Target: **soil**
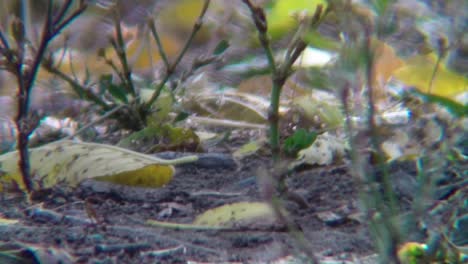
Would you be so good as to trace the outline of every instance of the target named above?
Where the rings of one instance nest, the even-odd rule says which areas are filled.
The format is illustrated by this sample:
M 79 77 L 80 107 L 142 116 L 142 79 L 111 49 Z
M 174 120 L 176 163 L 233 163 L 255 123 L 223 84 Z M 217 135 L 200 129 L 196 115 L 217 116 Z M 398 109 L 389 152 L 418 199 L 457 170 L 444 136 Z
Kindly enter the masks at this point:
M 306 255 L 313 254 L 319 259 L 352 260 L 372 257 L 375 251 L 367 226 L 360 216 L 358 187 L 346 164 L 324 167 L 306 168 L 291 175 L 287 179 L 289 195 L 293 199 L 284 199 L 284 206 L 296 229 L 303 233 L 304 244 L 282 223 L 261 228 L 240 227 L 227 230 L 181 230 L 149 226 L 146 220 L 156 220 L 180 223 L 190 223 L 199 213 L 221 205 L 242 201 L 264 201 L 267 187 L 258 178 L 271 166 L 269 157 L 257 155 L 236 162 L 230 154 L 216 153 L 202 153 L 199 163 L 178 166 L 173 180 L 163 188 L 155 189 L 134 188 L 90 180 L 83 182 L 76 190 L 61 186 L 34 195 L 32 204 L 25 202 L 21 195 L 4 194 L 0 202 L 0 215 L 6 218 L 20 220 L 14 225 L 0 225 L 0 241 L 24 249 L 23 256 L 44 250 L 47 256 L 41 256 L 42 263 L 180 263 L 211 262 L 264 263 L 278 261 L 294 255 L 299 263 L 308 262 Z M 391 170 L 398 173 L 412 171 L 401 164 Z M 399 191 L 399 197 L 408 206 L 408 192 Z M 175 157 L 181 153 L 162 153 L 163 157 Z
M 300 251 L 297 242 L 285 228 L 266 228 L 262 230 L 248 230 L 244 229 L 224 231 L 209 230 L 205 231 L 177 230 L 147 226 L 144 222 L 149 219 L 183 223 L 188 223 L 200 212 L 225 204 L 241 201 L 262 201 L 256 178 L 260 169 L 269 167 L 269 158 L 258 156 L 236 163 L 227 154 L 210 154 L 206 160 L 213 159 L 217 162 L 179 166 L 172 182 L 160 189 L 132 188 L 94 181 L 86 181 L 73 191 L 61 186 L 37 195 L 32 205 L 24 202 L 21 196 L 5 197 L 0 202 L 1 214 L 7 218 L 21 220 L 16 225 L 0 225 L 0 240 L 6 242 L 19 242 L 47 248 L 53 247 L 63 249 L 75 258 L 76 263 L 185 263 L 191 261 L 220 263 L 227 261 L 250 262 L 268 262 L 290 255 L 297 255 Z M 305 238 L 314 254 L 349 259 L 353 256 L 369 255 L 374 251 L 365 225 L 346 216 L 357 212 L 357 191 L 353 179 L 344 166 L 307 169 L 289 178 L 290 190 L 299 195 L 307 202 L 308 208 L 303 208 L 295 202 L 287 202 L 285 206 L 291 214 L 298 228 L 303 231 Z M 316 216 L 325 212 L 334 212 L 341 215 L 337 221 L 328 224 Z M 150 253 L 179 247 L 174 251 L 159 255 Z M 90 221 L 89 209 L 93 212 L 97 224 Z M 60 217 L 48 215 L 55 212 Z

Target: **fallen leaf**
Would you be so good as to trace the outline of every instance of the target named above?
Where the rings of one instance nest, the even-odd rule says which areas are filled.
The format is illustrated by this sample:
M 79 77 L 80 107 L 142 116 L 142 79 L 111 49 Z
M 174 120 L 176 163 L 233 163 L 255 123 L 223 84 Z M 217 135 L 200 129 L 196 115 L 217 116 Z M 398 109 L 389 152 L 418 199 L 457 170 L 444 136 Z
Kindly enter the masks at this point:
M 0 218 L 0 225 L 12 225 L 18 223 L 19 221 L 15 219 L 9 219 L 1 217 Z
M 341 106 L 337 99 L 327 93 L 319 91 L 315 91 L 310 94 L 298 97 L 294 99 L 293 104 L 297 106 L 300 110 L 301 109 L 308 121 L 315 125 L 315 126 L 319 125 L 319 128 L 334 128 L 342 125 L 343 123 L 344 117 Z
M 109 145 L 93 143 L 79 143 L 65 140 L 48 144 L 38 148 L 30 149 L 31 174 L 35 183 L 42 188 L 49 188 L 60 182 L 75 186 L 85 179 L 93 178 L 97 180 L 110 181 L 119 184 L 146 187 L 160 187 L 169 182 L 174 174 L 174 169 L 172 165 L 181 161 L 196 160 L 195 156 L 172 160 L 166 160 Z M 18 154 L 17 151 L 0 155 L 0 170 L 4 171 L 4 175 L 0 177 L 0 187 L 16 184 L 20 189 L 25 190 L 18 168 Z
M 187 98 L 184 103 L 184 107 L 200 116 L 206 116 L 214 118 L 220 118 L 228 120 L 242 121 L 259 124 L 263 124 L 267 122 L 267 110 L 269 105 L 268 101 L 260 97 L 249 94 L 237 92 L 227 92 L 211 94 L 211 93 L 198 94 L 192 97 Z
M 251 141 L 243 145 L 235 151 L 232 154 L 234 158 L 239 160 L 252 155 L 256 153 L 261 149 L 264 144 L 264 142 L 256 140 L 252 141 Z
M 437 57 L 433 54 L 429 54 L 427 55 L 418 55 L 411 58 L 406 61 L 404 66 L 395 71 L 393 75 L 395 78 L 402 82 L 408 87 L 414 87 L 424 93 L 431 94 L 453 99 L 458 95 L 468 90 L 468 79 L 462 75 L 450 70 L 445 66 L 442 60 L 438 66 L 438 68 L 434 73 L 437 63 Z M 434 80 L 431 79 L 434 74 Z
M 276 219 L 275 213 L 270 204 L 261 202 L 239 202 L 237 203 L 229 204 L 214 208 L 206 211 L 202 214 L 196 217 L 193 223 L 196 225 L 211 226 L 215 227 L 220 226 L 230 227 L 237 226 L 242 222 L 247 222 L 254 223 L 261 219 L 266 221 Z
M 148 219 L 147 224 L 154 226 L 166 228 L 185 229 L 208 230 L 219 230 L 237 228 L 266 228 L 275 226 L 277 222 L 276 214 L 270 204 L 262 202 L 239 202 L 221 206 L 208 210 L 197 216 L 193 223 L 189 224 L 156 221 Z
M 295 162 L 293 162 L 291 166 L 295 167 L 302 164 L 317 165 L 329 165 L 335 160 L 344 156 L 346 147 L 346 144 L 344 140 L 326 133 L 318 135 L 315 141 L 307 148 L 302 150 L 298 152 L 298 157 Z

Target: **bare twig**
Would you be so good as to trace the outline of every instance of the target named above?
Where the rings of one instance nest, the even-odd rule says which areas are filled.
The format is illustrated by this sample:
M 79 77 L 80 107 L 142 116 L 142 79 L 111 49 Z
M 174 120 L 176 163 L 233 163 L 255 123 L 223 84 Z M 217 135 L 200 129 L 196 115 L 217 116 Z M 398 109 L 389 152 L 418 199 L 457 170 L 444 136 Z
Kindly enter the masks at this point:
M 101 122 L 119 111 L 123 108 L 125 107 L 125 105 L 121 105 L 116 107 L 97 119 L 93 121 L 82 127 L 74 133 L 62 139 L 66 140 L 71 139 L 72 139 L 76 136 L 92 126 L 93 126 L 96 124 Z
M 169 68 L 170 66 L 167 56 L 161 41 L 154 22 L 151 18 L 148 22 L 149 27 L 153 37 L 155 39 L 158 49 L 160 55 L 164 63 L 166 68 Z
M 382 217 L 381 219 L 371 220 L 371 224 L 378 236 L 383 237 L 388 236 L 385 247 L 384 258 L 391 263 L 400 264 L 397 254 L 398 246 L 400 242 L 400 233 L 397 226 L 391 219 L 397 215 L 397 208 L 395 195 L 391 183 L 390 175 L 387 164 L 385 162 L 384 153 L 381 147 L 381 138 L 378 131 L 378 127 L 376 121 L 376 115 L 373 80 L 375 75 L 374 70 L 374 56 L 375 56 L 371 42 L 372 40 L 372 29 L 368 26 L 364 26 L 365 37 L 364 48 L 366 58 L 365 62 L 367 94 L 368 105 L 367 118 L 371 146 L 376 156 L 378 167 L 382 169 L 382 179 L 383 195 L 377 190 L 371 187 L 370 194 L 372 196 L 365 199 L 377 200 L 377 208 Z M 371 171 L 368 175 L 366 183 L 370 186 L 377 182 L 375 175 L 375 171 Z M 383 225 L 387 234 L 378 234 L 381 229 L 377 225 Z M 386 200 L 390 206 L 384 206 Z
M 148 111 L 154 103 L 159 97 L 163 88 L 166 83 L 174 73 L 176 68 L 186 53 L 189 48 L 192 44 L 194 38 L 201 28 L 203 24 L 203 19 L 210 4 L 210 0 L 205 0 L 203 7 L 197 20 L 188 39 L 179 54 L 175 61 L 171 64 L 166 64 L 167 68 L 166 67 L 166 72 L 162 80 L 157 87 L 150 99 L 144 106 L 144 110 Z M 163 47 L 158 45 L 159 50 L 161 54 L 161 57 L 166 56 L 164 51 Z M 154 26 L 152 32 L 154 29 L 153 36 L 156 38 L 158 35 Z
M 136 97 L 136 92 L 133 84 L 132 77 L 132 73 L 131 68 L 128 62 L 126 51 L 126 46 L 123 38 L 120 18 L 120 14 L 116 10 L 114 19 L 116 32 L 116 38 L 111 38 L 111 43 L 120 61 L 122 68 L 122 73 L 121 80 L 124 84 L 124 86 L 128 92 L 134 97 Z
M 63 80 L 69 84 L 76 94 L 85 99 L 90 100 L 101 107 L 102 107 L 102 109 L 106 111 L 111 109 L 111 106 L 104 101 L 97 95 L 94 92 L 80 84 L 79 82 L 63 72 L 58 68 L 50 63 L 44 63 L 43 66 L 47 71 L 55 75 Z

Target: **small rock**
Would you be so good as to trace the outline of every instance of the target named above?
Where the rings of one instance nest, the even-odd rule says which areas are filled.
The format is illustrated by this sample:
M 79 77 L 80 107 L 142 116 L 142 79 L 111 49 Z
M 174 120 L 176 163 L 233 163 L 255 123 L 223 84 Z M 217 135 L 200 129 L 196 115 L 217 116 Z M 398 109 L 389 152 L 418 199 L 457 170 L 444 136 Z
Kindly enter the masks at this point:
M 346 218 L 333 212 L 329 211 L 324 211 L 326 212 L 320 212 L 315 215 L 323 222 L 327 225 L 332 227 L 337 226 L 345 222 Z

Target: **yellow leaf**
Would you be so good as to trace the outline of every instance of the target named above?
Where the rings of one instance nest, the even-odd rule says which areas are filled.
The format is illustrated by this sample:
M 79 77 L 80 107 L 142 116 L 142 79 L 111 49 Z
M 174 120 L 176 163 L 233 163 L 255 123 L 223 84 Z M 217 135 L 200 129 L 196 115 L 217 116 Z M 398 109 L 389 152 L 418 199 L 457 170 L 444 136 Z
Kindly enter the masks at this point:
M 0 225 L 12 225 L 18 223 L 19 221 L 15 219 L 9 219 L 1 217 L 0 218 Z
M 148 220 L 147 224 L 157 227 L 184 230 L 219 230 L 235 228 L 267 228 L 276 224 L 276 216 L 274 211 L 268 203 L 258 202 L 237 202 L 239 203 L 228 204 L 212 209 L 206 211 L 200 215 L 190 224 L 167 222 Z
M 196 217 L 193 223 L 195 225 L 217 227 L 223 226 L 226 227 L 238 226 L 240 223 L 244 224 L 248 222 L 252 223 L 261 219 L 266 220 L 275 220 L 276 218 L 274 211 L 268 203 L 258 202 L 239 202 L 237 203 L 229 204 L 205 211 L 204 213 Z
M 308 16 L 313 16 L 318 5 L 322 5 L 324 11 L 327 5 L 327 0 L 277 0 L 271 10 L 267 15 L 268 27 L 268 32 L 272 39 L 277 39 L 282 37 L 286 34 L 291 32 L 298 24 L 297 20 L 293 17 L 305 11 Z
M 264 142 L 260 141 L 256 140 L 258 141 L 253 140 L 255 141 L 251 141 L 246 144 L 243 145 L 235 151 L 232 153 L 233 157 L 237 159 L 241 159 L 252 155 L 258 152 L 260 149 L 264 144 Z
M 266 123 L 267 117 L 268 101 L 258 96 L 237 92 L 227 92 L 221 93 L 210 93 L 198 94 L 188 100 L 185 100 L 185 107 L 201 116 L 206 116 L 230 120 L 242 121 L 260 124 Z
M 406 242 L 398 251 L 398 256 L 401 262 L 405 264 L 411 264 L 426 263 L 425 261 L 424 263 L 425 257 L 425 251 L 427 246 L 424 244 L 422 244 L 414 242 Z
M 402 82 L 409 87 L 414 87 L 422 92 L 454 99 L 459 94 L 468 90 L 468 79 L 461 75 L 446 68 L 443 62 L 440 63 L 434 77 L 431 86 L 431 81 L 437 62 L 437 57 L 433 54 L 426 55 L 418 55 L 407 60 L 405 65 L 394 72 L 394 77 Z
M 309 121 L 315 123 L 320 122 L 322 127 L 329 127 L 333 128 L 342 125 L 344 119 L 343 114 L 341 110 L 339 102 L 334 98 L 324 93 L 315 92 L 307 95 L 296 97 L 292 103 L 298 107 L 299 107 Z
M 174 173 L 174 169 L 172 165 L 180 162 L 193 161 L 197 158 L 193 156 L 175 160 L 165 160 L 109 145 L 90 143 L 78 143 L 71 141 L 59 141 L 38 148 L 30 149 L 31 174 L 33 175 L 33 181 L 37 183 L 40 187 L 49 188 L 60 182 L 75 186 L 85 179 L 95 178 L 99 180 L 111 181 L 118 184 L 126 184 L 135 186 L 156 187 L 162 186 L 171 180 Z M 20 189 L 25 190 L 18 169 L 18 154 L 16 151 L 0 155 L 0 169 L 5 173 L 0 178 L 0 187 L 4 185 L 17 184 Z
M 169 5 L 164 6 L 162 11 L 157 18 L 157 28 L 164 30 L 168 34 L 177 35 L 183 39 L 185 39 L 191 32 L 199 16 L 205 1 L 203 0 L 180 0 L 176 1 L 170 1 Z M 195 37 L 194 42 L 199 43 L 207 40 L 210 36 L 207 25 L 209 22 L 206 18 L 202 27 Z M 212 1 L 210 5 L 214 5 L 216 1 Z M 180 44 L 181 40 L 180 38 L 176 44 Z M 186 41 L 182 39 L 182 43 Z
M 143 168 L 134 171 L 124 172 L 112 175 L 107 176 L 95 177 L 96 180 L 112 182 L 124 185 L 138 187 L 156 188 L 164 185 L 170 181 L 175 171 L 172 166 L 162 165 L 150 165 Z

